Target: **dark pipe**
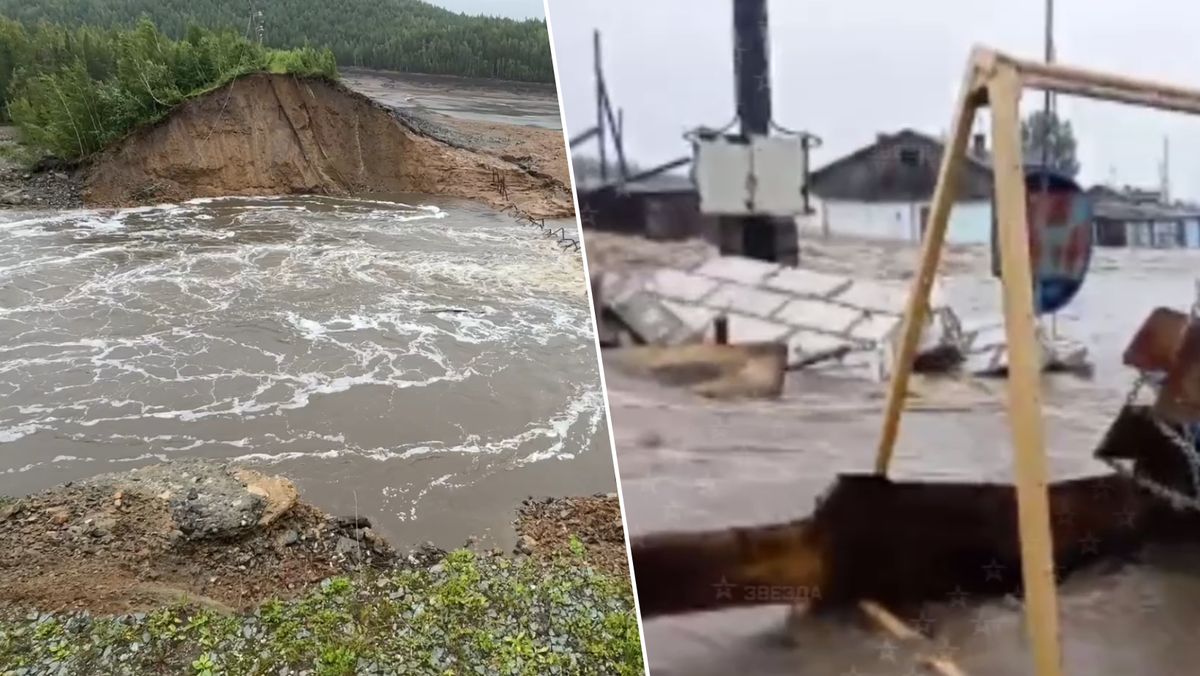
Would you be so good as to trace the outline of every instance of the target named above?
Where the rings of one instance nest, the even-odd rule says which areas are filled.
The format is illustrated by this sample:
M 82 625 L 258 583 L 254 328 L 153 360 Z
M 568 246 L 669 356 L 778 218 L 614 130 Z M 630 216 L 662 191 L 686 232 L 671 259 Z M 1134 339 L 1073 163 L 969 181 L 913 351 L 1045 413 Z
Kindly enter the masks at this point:
M 683 157 L 629 176 L 624 183 L 634 183 L 666 172 L 672 169 L 687 165 L 692 162 L 692 157 Z M 619 186 L 619 183 L 604 185 L 596 189 L 596 192 L 613 189 Z
M 737 109 L 743 135 L 768 135 L 772 117 L 769 60 L 767 0 L 734 0 L 734 55 Z
M 728 344 L 729 340 L 729 318 L 725 315 L 718 315 L 714 320 L 714 338 L 716 343 L 722 345 Z

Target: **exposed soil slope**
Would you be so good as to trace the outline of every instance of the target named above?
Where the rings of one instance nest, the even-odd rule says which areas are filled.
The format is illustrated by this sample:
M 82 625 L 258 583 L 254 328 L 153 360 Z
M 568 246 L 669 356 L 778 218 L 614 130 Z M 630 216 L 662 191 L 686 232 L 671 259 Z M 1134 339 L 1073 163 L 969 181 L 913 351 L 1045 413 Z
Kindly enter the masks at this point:
M 500 208 L 511 204 L 536 217 L 565 217 L 574 214 L 568 185 L 558 177 L 509 158 L 450 145 L 422 133 L 385 107 L 336 83 L 283 75 L 255 74 L 185 103 L 159 123 L 138 130 L 96 158 L 87 171 L 84 198 L 90 205 L 123 206 L 227 195 L 325 194 L 340 195 L 411 192 L 475 199 Z M 499 177 L 506 194 L 496 186 Z
M 299 593 L 322 579 L 364 566 L 390 566 L 403 562 L 384 541 L 373 534 L 365 520 L 333 518 L 298 500 L 291 482 L 204 460 L 184 460 L 96 478 L 19 499 L 0 508 L 0 608 L 33 607 L 44 610 L 85 609 L 95 612 L 122 612 L 154 608 L 182 599 L 221 609 L 247 607 L 270 597 Z

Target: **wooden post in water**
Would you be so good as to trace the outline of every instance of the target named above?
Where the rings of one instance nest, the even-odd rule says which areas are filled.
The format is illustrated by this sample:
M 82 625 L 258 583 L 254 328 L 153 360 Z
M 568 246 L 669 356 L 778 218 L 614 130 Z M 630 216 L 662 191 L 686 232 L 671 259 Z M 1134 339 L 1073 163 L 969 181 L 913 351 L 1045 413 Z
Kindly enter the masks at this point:
M 894 451 L 916 349 L 924 326 L 928 302 L 955 197 L 957 172 L 963 162 L 977 105 L 986 100 L 992 107 L 995 189 L 1000 233 L 1005 320 L 1009 350 L 1009 414 L 1013 438 L 1018 517 L 1027 624 L 1037 676 L 1060 676 L 1062 667 L 1057 614 L 1057 603 L 1040 396 L 1040 355 L 1036 339 L 1024 172 L 1021 157 L 1019 107 L 1022 77 L 1015 66 L 992 52 L 978 51 L 972 56 L 941 165 L 918 270 L 913 282 L 890 384 L 876 461 L 876 473 L 886 474 Z
M 995 188 L 1005 319 L 1009 359 L 1008 379 L 1009 407 L 1013 444 L 1027 624 L 1037 674 L 1049 676 L 1062 673 L 1051 528 L 1049 521 L 1048 486 L 1040 392 L 1041 364 L 1040 347 L 1037 342 L 1024 168 L 1022 160 L 1019 104 L 1021 89 L 1016 69 L 1002 65 L 987 84 L 992 116 Z

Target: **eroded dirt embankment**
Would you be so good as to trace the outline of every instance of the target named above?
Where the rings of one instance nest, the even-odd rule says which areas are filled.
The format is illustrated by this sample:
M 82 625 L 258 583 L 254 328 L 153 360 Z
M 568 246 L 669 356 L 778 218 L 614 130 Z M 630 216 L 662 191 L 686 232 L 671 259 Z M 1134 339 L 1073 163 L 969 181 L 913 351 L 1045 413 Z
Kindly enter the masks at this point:
M 192 458 L 97 476 L 17 499 L 0 498 L 0 615 L 32 609 L 47 611 L 69 609 L 116 613 L 150 610 L 181 600 L 223 611 L 246 609 L 270 598 L 298 595 L 327 578 L 371 569 L 389 571 L 428 567 L 442 560 L 447 553 L 426 542 L 401 554 L 372 530 L 369 519 L 359 515 L 335 517 L 301 500 L 294 485 L 288 479 L 212 460 Z M 627 579 L 627 559 L 618 496 L 600 496 L 526 500 L 515 524 L 522 538 L 517 554 L 548 561 L 568 554 L 573 539 L 579 540 L 589 564 L 619 580 Z
M 427 135 L 379 104 L 334 82 L 257 73 L 185 103 L 160 122 L 138 130 L 97 157 L 85 171 L 84 201 L 97 206 L 123 206 L 178 201 L 200 197 L 296 194 L 356 195 L 411 192 L 473 199 L 501 208 L 511 204 L 536 217 L 566 217 L 574 214 L 569 187 L 556 172 L 543 171 L 510 157 L 451 145 Z M 497 186 L 497 177 L 504 187 L 503 195 Z

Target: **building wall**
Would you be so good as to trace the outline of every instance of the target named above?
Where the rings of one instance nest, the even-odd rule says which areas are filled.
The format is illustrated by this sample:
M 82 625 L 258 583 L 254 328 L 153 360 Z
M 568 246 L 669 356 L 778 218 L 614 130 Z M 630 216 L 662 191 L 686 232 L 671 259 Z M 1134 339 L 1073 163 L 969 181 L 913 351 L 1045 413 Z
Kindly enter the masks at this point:
M 1192 219 L 1186 219 L 1178 221 L 1130 222 L 1125 223 L 1128 246 L 1135 248 L 1200 248 L 1200 220 Z
M 920 238 L 923 211 L 928 208 L 928 202 L 858 202 L 835 200 L 824 200 L 818 206 L 818 213 L 800 223 L 801 230 L 808 232 L 818 228 L 822 234 L 835 236 L 846 235 L 876 239 L 917 242 Z M 962 244 L 991 244 L 992 207 L 990 201 L 958 202 L 951 211 L 947 241 Z

